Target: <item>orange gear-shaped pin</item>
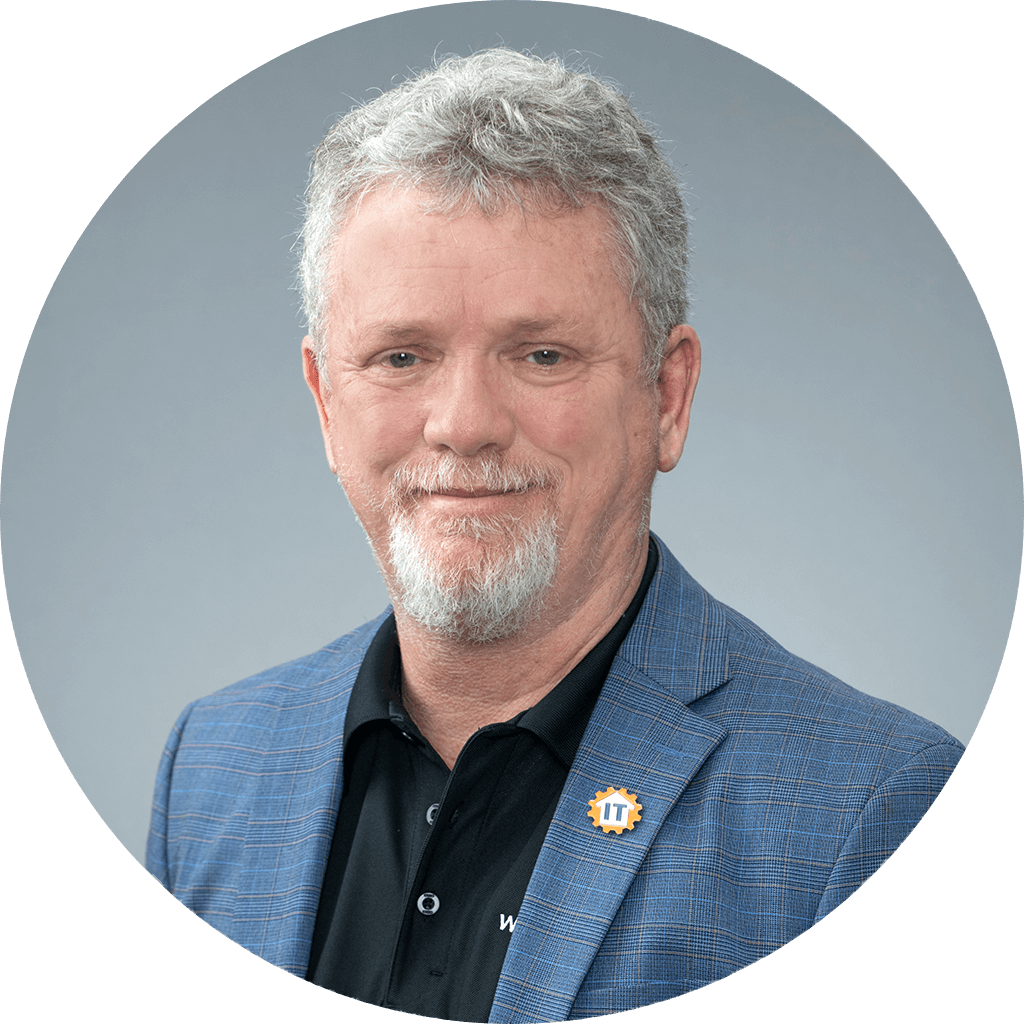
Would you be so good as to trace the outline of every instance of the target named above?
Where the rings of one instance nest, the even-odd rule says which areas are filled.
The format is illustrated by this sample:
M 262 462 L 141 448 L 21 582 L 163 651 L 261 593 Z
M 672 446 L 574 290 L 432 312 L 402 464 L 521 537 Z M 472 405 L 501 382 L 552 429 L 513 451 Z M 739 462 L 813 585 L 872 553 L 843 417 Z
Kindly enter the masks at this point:
M 594 799 L 590 801 L 588 815 L 592 818 L 595 828 L 600 828 L 606 833 L 614 832 L 619 835 L 625 830 L 632 830 L 641 817 L 640 813 L 642 806 L 637 799 L 637 795 L 628 793 L 625 788 L 610 787 L 606 790 L 597 792 Z

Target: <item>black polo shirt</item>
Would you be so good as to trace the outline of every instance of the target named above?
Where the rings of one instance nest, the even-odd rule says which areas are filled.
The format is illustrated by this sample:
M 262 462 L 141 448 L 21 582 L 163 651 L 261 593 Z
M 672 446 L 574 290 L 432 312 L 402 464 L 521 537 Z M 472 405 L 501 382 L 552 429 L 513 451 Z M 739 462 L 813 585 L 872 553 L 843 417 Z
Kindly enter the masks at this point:
M 363 1001 L 424 1016 L 462 1021 L 486 1021 L 519 908 L 569 770 L 614 657 L 639 611 L 657 563 L 657 550 L 651 542 L 643 580 L 627 611 L 591 652 L 542 701 L 508 721 L 480 728 L 467 742 L 450 771 L 402 708 L 400 654 L 394 618 L 389 616 L 371 643 L 353 688 L 344 730 L 344 789 L 320 899 L 307 978 L 317 984 Z

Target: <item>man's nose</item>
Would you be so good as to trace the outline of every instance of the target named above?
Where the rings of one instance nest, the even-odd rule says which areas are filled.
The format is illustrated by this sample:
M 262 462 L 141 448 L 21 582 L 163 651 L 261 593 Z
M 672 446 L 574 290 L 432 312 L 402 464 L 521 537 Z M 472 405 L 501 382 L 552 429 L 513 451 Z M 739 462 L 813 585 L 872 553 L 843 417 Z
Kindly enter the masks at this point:
M 459 358 L 454 357 L 435 374 L 424 431 L 424 439 L 431 447 L 451 450 L 459 455 L 471 456 L 489 447 L 504 449 L 511 445 L 515 434 L 515 423 L 511 408 L 510 382 L 502 372 L 500 364 L 483 356 L 467 356 Z

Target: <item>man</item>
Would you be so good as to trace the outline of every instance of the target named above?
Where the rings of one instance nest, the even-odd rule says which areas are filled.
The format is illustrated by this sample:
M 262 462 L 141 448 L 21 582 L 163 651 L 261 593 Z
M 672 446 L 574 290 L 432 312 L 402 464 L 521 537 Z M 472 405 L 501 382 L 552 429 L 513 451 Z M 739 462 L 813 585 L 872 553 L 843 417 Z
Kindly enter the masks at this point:
M 558 64 L 499 50 L 444 64 L 342 118 L 318 148 L 309 190 L 301 267 L 309 329 L 302 351 L 330 465 L 364 527 L 392 598 L 392 610 L 319 651 L 193 703 L 176 723 L 159 772 L 149 851 L 150 868 L 184 903 L 226 934 L 282 968 L 358 999 L 423 1015 L 469 1021 L 547 1021 L 592 1016 L 660 1001 L 720 978 L 776 948 L 828 913 L 878 867 L 919 820 L 956 764 L 963 746 L 934 724 L 856 691 L 788 653 L 746 619 L 709 597 L 647 529 L 653 476 L 680 460 L 700 366 L 700 341 L 685 319 L 686 222 L 678 187 L 653 138 L 619 94 Z

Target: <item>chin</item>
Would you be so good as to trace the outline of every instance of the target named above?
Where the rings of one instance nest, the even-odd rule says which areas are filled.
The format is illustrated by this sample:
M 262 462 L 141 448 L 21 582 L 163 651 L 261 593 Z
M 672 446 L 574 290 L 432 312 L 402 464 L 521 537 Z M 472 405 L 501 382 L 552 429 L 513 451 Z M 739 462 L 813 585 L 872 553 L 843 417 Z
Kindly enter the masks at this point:
M 389 541 L 389 557 L 398 601 L 404 613 L 431 633 L 459 642 L 479 644 L 506 639 L 520 632 L 543 611 L 544 598 L 553 581 L 558 563 L 558 528 L 553 516 L 545 513 L 530 524 L 518 518 L 469 516 L 446 517 L 439 521 L 415 523 L 413 515 L 403 514 L 392 520 Z

